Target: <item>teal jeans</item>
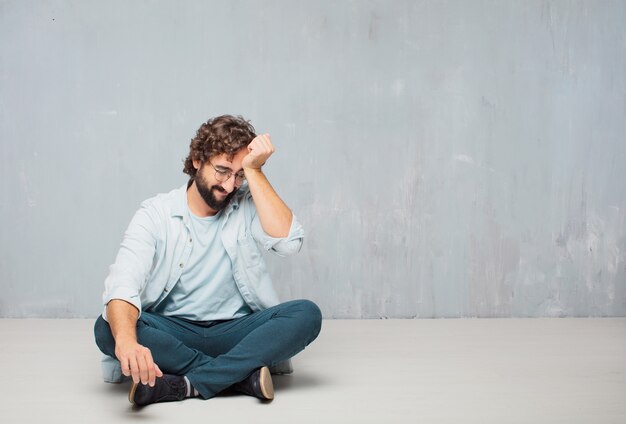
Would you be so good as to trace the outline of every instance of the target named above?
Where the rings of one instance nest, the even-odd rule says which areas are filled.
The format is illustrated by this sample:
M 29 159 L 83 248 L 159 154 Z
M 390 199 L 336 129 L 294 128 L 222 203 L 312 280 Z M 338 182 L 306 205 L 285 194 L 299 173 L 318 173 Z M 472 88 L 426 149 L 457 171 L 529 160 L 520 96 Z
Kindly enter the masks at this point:
M 160 315 L 143 311 L 137 322 L 137 339 L 140 344 L 150 349 L 155 362 L 164 373 L 185 376 L 204 399 L 208 399 L 234 384 L 244 379 L 255 370 L 263 366 L 271 367 L 294 356 L 315 340 L 321 329 L 322 314 L 316 304 L 308 300 L 293 300 L 237 319 L 222 321 L 196 322 L 174 317 Z M 115 357 L 115 343 L 109 324 L 100 316 L 96 321 L 94 329 L 96 343 L 104 354 Z

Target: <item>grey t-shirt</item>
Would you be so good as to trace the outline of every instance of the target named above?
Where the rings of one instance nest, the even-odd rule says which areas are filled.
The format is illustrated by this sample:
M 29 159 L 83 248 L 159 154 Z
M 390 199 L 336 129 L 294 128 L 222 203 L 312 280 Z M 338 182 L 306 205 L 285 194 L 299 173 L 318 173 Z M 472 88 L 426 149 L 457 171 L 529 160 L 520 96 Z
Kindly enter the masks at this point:
M 198 217 L 189 211 L 192 242 L 191 256 L 184 266 L 181 277 L 168 296 L 154 311 L 164 315 L 179 317 L 195 321 L 211 321 L 232 319 L 247 315 L 252 312 L 241 295 L 234 280 L 231 261 L 221 241 L 221 212 L 212 217 Z

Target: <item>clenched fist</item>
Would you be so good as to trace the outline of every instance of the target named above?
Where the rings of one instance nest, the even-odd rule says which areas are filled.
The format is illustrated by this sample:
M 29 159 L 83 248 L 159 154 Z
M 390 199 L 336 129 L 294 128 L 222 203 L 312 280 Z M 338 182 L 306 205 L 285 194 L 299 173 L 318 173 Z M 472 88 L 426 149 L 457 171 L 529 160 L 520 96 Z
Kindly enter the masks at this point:
M 254 138 L 252 141 L 247 147 L 249 153 L 245 156 L 242 162 L 242 166 L 244 170 L 248 169 L 253 170 L 260 170 L 270 156 L 274 153 L 275 149 L 271 141 L 271 138 L 269 134 L 263 134 Z

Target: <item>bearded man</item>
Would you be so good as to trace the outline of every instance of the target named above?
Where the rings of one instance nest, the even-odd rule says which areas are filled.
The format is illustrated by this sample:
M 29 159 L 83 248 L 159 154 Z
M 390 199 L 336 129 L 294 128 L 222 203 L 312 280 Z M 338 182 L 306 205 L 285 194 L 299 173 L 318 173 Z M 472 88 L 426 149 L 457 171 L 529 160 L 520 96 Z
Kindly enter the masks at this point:
M 300 352 L 318 336 L 321 328 L 321 312 L 315 304 L 307 299 L 279 303 L 261 254 L 261 248 L 283 257 L 297 253 L 302 245 L 304 233 L 295 216 L 277 194 L 262 171 L 262 167 L 275 150 L 269 134 L 256 135 L 253 126 L 241 117 L 223 115 L 209 120 L 201 126 L 192 140 L 183 170 L 191 179 L 182 187 L 144 201 L 127 228 L 119 252 L 106 280 L 103 298 L 104 310 L 94 327 L 96 343 L 103 353 L 118 360 L 123 374 L 132 378 L 129 401 L 141 406 L 157 402 L 181 400 L 191 397 L 208 399 L 228 388 L 265 400 L 273 400 L 274 394 L 270 370 Z

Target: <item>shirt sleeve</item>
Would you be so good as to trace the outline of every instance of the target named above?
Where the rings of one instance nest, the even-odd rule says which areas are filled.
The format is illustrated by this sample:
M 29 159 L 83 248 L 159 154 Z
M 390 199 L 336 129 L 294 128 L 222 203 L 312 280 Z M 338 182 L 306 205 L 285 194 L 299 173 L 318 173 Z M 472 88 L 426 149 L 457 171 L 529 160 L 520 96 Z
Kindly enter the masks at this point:
M 125 233 L 118 253 L 114 263 L 109 267 L 109 274 L 105 280 L 105 290 L 103 294 L 103 300 L 104 308 L 103 317 L 106 321 L 106 306 L 112 299 L 121 299 L 131 304 L 137 308 L 140 314 L 142 310 L 140 298 L 141 291 L 145 285 L 151 268 L 156 248 L 156 232 L 158 227 L 155 223 L 156 214 L 145 201 L 132 219 Z
M 253 238 L 266 250 L 271 252 L 279 256 L 288 256 L 298 253 L 301 249 L 304 237 L 304 231 L 302 226 L 298 220 L 295 214 L 292 213 L 292 220 L 289 232 L 286 237 L 278 238 L 270 236 L 263 230 L 251 196 L 246 199 L 247 206 L 252 210 L 252 218 L 250 226 Z

